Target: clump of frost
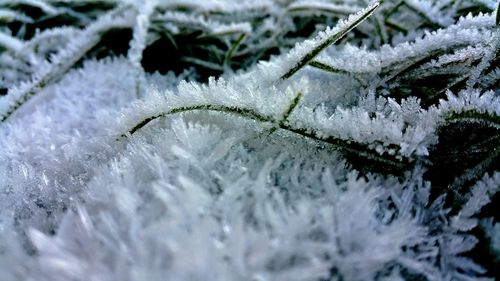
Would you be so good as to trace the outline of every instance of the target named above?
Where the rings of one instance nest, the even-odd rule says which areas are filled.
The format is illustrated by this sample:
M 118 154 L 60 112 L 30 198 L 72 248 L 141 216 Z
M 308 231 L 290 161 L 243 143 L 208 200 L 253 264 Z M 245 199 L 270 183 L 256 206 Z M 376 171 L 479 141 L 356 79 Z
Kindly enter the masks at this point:
M 115 161 L 101 171 L 85 190 L 84 201 L 88 209 L 68 214 L 53 238 L 34 230 L 29 234 L 40 253 L 40 263 L 47 265 L 47 281 L 69 278 L 102 280 L 107 276 L 113 280 L 140 280 L 165 276 L 179 280 L 226 280 L 262 278 L 266 280 L 315 280 L 328 276 L 333 266 L 337 275 L 352 280 L 372 279 L 378 274 L 384 274 L 385 264 L 400 261 L 416 273 L 437 275 L 438 269 L 412 252 L 405 252 L 403 248 L 430 243 L 425 236 L 426 230 L 409 211 L 412 195 L 402 190 L 417 184 L 411 181 L 402 185 L 392 180 L 374 179 L 370 182 L 358 178 L 356 173 L 346 173 L 343 163 L 335 167 L 336 160 L 323 153 L 312 155 L 307 143 L 295 138 L 294 145 L 297 152 L 293 156 L 281 154 L 277 148 L 282 145 L 275 139 L 263 146 L 259 139 L 260 129 L 250 122 L 233 122 L 229 124 L 218 116 L 209 113 L 202 120 L 187 122 L 180 118 L 174 118 L 168 129 L 148 129 L 156 132 L 151 137 L 136 137 L 121 159 Z M 403 202 L 395 210 L 389 209 L 386 200 L 400 198 L 388 190 L 404 194 Z M 298 176 L 295 166 L 288 161 L 292 158 L 311 170 L 295 180 L 290 180 Z M 102 244 L 107 245 L 107 255 L 98 258 L 93 254 Z M 234 126 L 232 130 L 221 130 L 213 123 Z M 327 163 L 332 163 L 329 169 L 322 172 L 320 166 Z M 263 167 L 260 161 L 274 155 L 276 160 L 267 160 Z M 285 183 L 289 189 L 284 193 L 278 187 Z M 246 140 L 235 138 L 245 131 Z M 257 154 L 248 152 L 258 147 Z M 309 163 L 314 156 L 315 166 Z

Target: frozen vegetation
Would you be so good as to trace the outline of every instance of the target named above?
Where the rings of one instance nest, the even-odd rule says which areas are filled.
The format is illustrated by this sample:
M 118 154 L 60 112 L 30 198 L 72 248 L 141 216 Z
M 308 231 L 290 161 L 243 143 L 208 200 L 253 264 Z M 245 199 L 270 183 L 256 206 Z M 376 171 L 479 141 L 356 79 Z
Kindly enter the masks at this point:
M 500 12 L 496 0 L 283 0 L 0 0 L 0 281 L 144 281 L 154 280 L 217 281 L 294 281 L 496 280 L 500 273 Z

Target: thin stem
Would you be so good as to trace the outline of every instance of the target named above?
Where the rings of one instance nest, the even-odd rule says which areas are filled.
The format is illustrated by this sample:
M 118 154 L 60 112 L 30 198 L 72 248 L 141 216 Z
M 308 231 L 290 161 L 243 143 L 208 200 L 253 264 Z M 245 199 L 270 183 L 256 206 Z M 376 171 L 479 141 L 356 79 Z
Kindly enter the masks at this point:
M 298 93 L 297 95 L 292 101 L 285 112 L 283 113 L 282 117 L 279 121 L 278 124 L 279 126 L 278 127 L 274 127 L 270 129 L 269 134 L 271 134 L 276 131 L 277 128 L 281 126 L 284 126 L 286 122 L 291 114 L 299 104 L 302 97 L 302 93 Z
M 73 66 L 90 50 L 100 41 L 102 34 L 111 29 L 121 27 L 128 26 L 123 19 L 115 19 L 116 16 L 124 11 L 129 6 L 125 5 L 119 7 L 105 15 L 100 19 L 83 30 L 81 31 L 80 35 L 69 44 L 71 47 L 69 52 L 62 52 L 62 54 L 58 56 L 50 66 L 50 70 L 45 73 L 31 82 L 31 86 L 22 92 L 18 98 L 7 108 L 6 112 L 0 112 L 0 122 L 4 122 L 6 120 L 18 109 L 29 100 L 37 93 L 43 89 L 48 85 L 55 83 L 62 77 L 64 73 Z
M 403 170 L 409 168 L 409 162 L 406 160 L 399 160 L 390 156 L 383 157 L 375 152 L 370 152 L 370 150 L 361 144 L 353 143 L 331 136 L 326 138 L 318 137 L 315 133 L 305 129 L 296 128 L 292 127 L 286 120 L 282 122 L 278 122 L 277 128 L 285 130 L 319 142 L 327 143 L 345 152 L 353 153 L 359 156 L 376 161 L 384 165 Z M 263 115 L 251 109 L 244 109 L 220 105 L 215 105 L 205 104 L 186 107 L 175 108 L 169 111 L 152 116 L 145 119 L 129 130 L 129 134 L 133 134 L 151 122 L 159 118 L 180 113 L 198 111 L 214 111 L 237 115 L 246 118 L 262 122 L 269 122 L 276 123 L 276 121 L 273 117 Z M 301 93 L 295 97 L 295 98 L 288 110 L 285 112 L 284 116 L 289 115 L 300 101 Z
M 386 13 L 385 18 L 386 20 L 396 12 L 397 12 L 399 8 L 403 5 L 404 5 L 405 0 L 404 2 L 404 0 L 400 0 L 397 4 L 392 7 L 391 10 L 390 10 Z
M 309 63 L 310 67 L 311 66 L 325 71 L 337 74 L 350 74 L 348 71 L 332 67 L 333 66 L 328 65 L 317 60 L 314 60 Z
M 466 170 L 458 177 L 454 179 L 453 183 L 450 185 L 451 189 L 455 190 L 459 187 L 463 186 L 467 182 L 476 179 L 484 174 L 486 168 L 488 168 L 500 155 L 500 149 L 498 145 L 499 144 L 498 140 L 498 136 L 496 136 L 497 146 L 492 149 L 484 159 L 483 159 L 477 164 L 473 167 Z M 492 140 L 495 141 L 495 139 Z
M 243 109 L 234 107 L 219 105 L 204 104 L 198 105 L 185 107 L 175 108 L 169 111 L 153 116 L 146 118 L 131 129 L 129 131 L 130 134 L 134 134 L 134 133 L 142 128 L 152 121 L 159 118 L 180 113 L 187 112 L 203 110 L 206 111 L 214 111 L 221 112 L 238 115 L 244 117 L 255 120 L 263 122 L 272 122 L 275 120 L 269 116 L 265 116 L 251 109 Z
M 282 118 L 279 123 L 280 125 L 284 125 L 284 124 L 288 119 L 292 112 L 293 112 L 300 102 L 300 101 L 302 98 L 302 93 L 298 93 L 296 97 L 293 99 L 288 108 L 284 113 Z
M 222 66 L 219 64 L 211 62 L 196 58 L 192 57 L 181 57 L 181 60 L 185 62 L 191 63 L 205 68 L 217 71 L 224 71 L 223 66 Z
M 409 9 L 426 21 L 430 24 L 431 24 L 439 28 L 443 28 L 444 26 L 438 22 L 435 21 L 422 11 L 411 5 L 406 1 L 405 0 L 403 4 Z
M 496 25 L 499 26 L 500 26 L 500 1 L 498 1 L 497 4 L 496 19 Z
M 234 55 L 234 54 L 246 37 L 247 36 L 244 32 L 243 34 L 241 34 L 237 40 L 231 47 L 228 51 L 225 58 L 224 63 L 225 68 L 230 69 L 231 69 L 231 61 Z
M 486 123 L 491 127 L 500 130 L 500 116 L 488 114 L 489 113 L 480 113 L 474 110 L 469 110 L 464 112 L 454 113 L 451 114 L 444 120 L 452 122 L 458 122 L 460 121 L 478 123 Z
M 378 153 L 367 152 L 367 148 L 360 144 L 354 143 L 349 143 L 345 140 L 333 137 L 322 138 L 317 136 L 313 133 L 307 131 L 309 130 L 294 128 L 288 125 L 284 125 L 279 127 L 280 128 L 300 135 L 314 140 L 330 144 L 346 152 L 353 153 L 365 158 L 374 160 L 379 162 L 385 165 L 393 167 L 396 167 L 401 170 L 407 169 L 408 163 L 394 159 L 388 158 L 390 157 L 385 158 L 377 154 Z
M 24 42 L 16 38 L 5 33 L 0 31 L 0 51 L 2 47 L 14 53 L 21 51 L 24 46 Z
M 401 32 L 406 35 L 409 32 L 408 29 L 407 29 L 396 23 L 395 23 L 388 19 L 386 19 L 385 22 L 386 26 L 387 26 L 396 30 L 400 32 Z
M 431 50 L 427 53 L 419 56 L 418 55 L 406 58 L 405 61 L 399 61 L 383 67 L 382 72 L 384 76 L 382 80 L 383 83 L 386 83 L 416 68 L 424 63 L 428 60 L 433 57 L 438 56 L 446 51 L 436 49 L 435 50 Z M 456 47 L 461 47 L 461 45 L 456 45 Z
M 340 6 L 338 7 L 332 6 L 334 5 L 328 6 L 323 6 L 319 7 L 312 5 L 304 4 L 301 4 L 293 6 L 287 10 L 288 13 L 292 13 L 309 12 L 334 14 L 347 15 L 351 13 L 351 11 L 349 11 L 345 10 L 345 7 Z M 342 8 L 344 8 L 344 9 L 343 11 Z
M 293 67 L 280 78 L 284 80 L 289 78 L 315 58 L 318 54 L 331 45 L 335 43 L 345 36 L 349 32 L 371 15 L 378 7 L 381 3 L 376 3 L 371 7 L 360 14 L 352 21 L 345 23 L 345 26 L 341 27 L 339 31 L 320 43 L 308 53 L 304 55 L 294 67 Z
M 382 26 L 386 23 L 381 19 L 381 17 L 377 15 L 374 16 L 375 20 L 377 33 L 378 33 L 381 39 L 381 43 L 383 44 L 387 44 L 389 41 L 387 32 L 385 26 Z
M 324 71 L 336 74 L 342 74 L 347 75 L 353 78 L 357 81 L 362 85 L 364 86 L 366 85 L 365 81 L 362 80 L 358 77 L 352 73 L 348 71 L 336 68 L 316 60 L 314 60 L 309 63 L 310 67 L 311 66 Z

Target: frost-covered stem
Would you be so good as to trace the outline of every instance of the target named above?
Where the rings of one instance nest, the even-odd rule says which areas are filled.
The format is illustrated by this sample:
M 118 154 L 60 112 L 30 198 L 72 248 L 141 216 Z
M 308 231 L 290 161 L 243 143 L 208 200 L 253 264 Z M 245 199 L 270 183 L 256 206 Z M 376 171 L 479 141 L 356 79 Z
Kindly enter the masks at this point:
M 34 47 L 35 48 L 40 44 L 41 44 L 45 41 L 49 41 L 54 39 L 58 37 L 67 38 L 73 38 L 77 33 L 82 31 L 74 27 L 64 26 L 66 27 L 60 27 L 52 29 L 48 29 L 44 30 L 39 33 L 34 37 L 28 41 L 26 43 L 23 49 L 23 53 L 28 51 L 34 53 L 35 53 Z
M 454 191 L 456 187 L 463 186 L 465 182 L 475 179 L 480 176 L 486 167 L 490 166 L 491 163 L 500 156 L 500 133 L 491 137 L 476 145 L 478 147 L 484 146 L 489 144 L 489 145 L 493 144 L 493 148 L 484 159 L 481 159 L 481 161 L 473 167 L 464 171 L 461 176 L 457 177 L 450 186 Z
M 385 44 L 389 42 L 389 36 L 387 33 L 386 27 L 384 26 L 385 22 L 382 18 L 381 16 L 377 15 L 375 17 L 375 26 L 378 34 L 379 34 L 381 41 L 381 45 Z
M 414 12 L 422 18 L 429 23 L 433 24 L 441 28 L 444 27 L 442 24 L 434 20 L 428 15 L 423 11 L 409 3 L 407 2 L 409 1 L 405 0 L 404 3 L 405 6 Z
M 393 6 L 385 15 L 386 16 L 384 16 L 386 20 L 392 16 L 403 4 L 404 6 L 405 0 L 401 0 Z
M 319 142 L 327 143 L 345 152 L 351 153 L 360 157 L 378 162 L 389 167 L 395 168 L 400 171 L 410 168 L 411 160 L 403 156 L 380 155 L 360 143 L 350 141 L 332 136 L 324 136 L 319 134 L 312 129 L 298 128 L 294 127 L 287 119 L 300 102 L 302 96 L 300 93 L 291 101 L 290 105 L 279 120 L 272 116 L 267 115 L 263 115 L 255 110 L 228 106 L 205 104 L 175 108 L 169 111 L 152 116 L 145 119 L 128 131 L 131 134 L 133 134 L 151 122 L 159 118 L 184 112 L 205 111 L 213 111 L 231 114 L 265 123 L 271 123 L 276 124 L 271 132 L 277 129 L 285 130 Z M 491 127 L 500 130 L 500 116 L 486 113 L 481 113 L 474 110 L 469 110 L 461 112 L 454 112 L 441 116 L 441 122 L 443 126 L 450 123 L 459 122 L 470 122 L 486 124 Z M 392 149 L 397 149 L 397 145 L 392 145 Z
M 6 49 L 11 51 L 12 52 L 19 52 L 23 47 L 23 42 L 18 39 L 6 34 L 2 32 L 0 32 L 0 47 L 4 47 Z
M 451 83 L 447 84 L 446 89 L 443 89 L 441 93 L 440 94 L 444 93 L 449 89 L 453 88 L 454 87 L 460 83 L 465 82 L 470 77 L 470 73 L 463 75 L 453 80 Z
M 341 69 L 335 68 L 322 62 L 315 60 L 314 60 L 310 62 L 309 65 L 318 69 L 320 69 L 324 71 L 333 73 L 338 74 L 349 74 L 349 72 Z
M 295 3 L 291 5 L 287 8 L 287 13 L 293 13 L 308 12 L 308 11 L 316 13 L 322 13 L 348 15 L 355 12 L 351 7 L 346 5 L 332 4 L 326 2 L 321 4 L 313 2 L 314 3 L 308 3 L 304 2 L 304 3 L 298 2 L 300 3 Z
M 284 126 L 292 112 L 294 111 L 299 104 L 302 98 L 302 93 L 298 93 L 295 97 L 291 102 L 287 109 L 282 115 L 278 123 L 278 126 L 276 127 L 271 128 L 270 132 L 268 133 L 272 134 L 278 127 L 280 127 Z
M 10 0 L 4 2 L 11 2 L 8 4 L 21 4 L 33 7 L 39 9 L 44 13 L 50 15 L 54 15 L 58 13 L 58 9 L 48 3 L 46 3 L 50 1 L 27 0 Z M 4 4 L 1 1 L 0 2 L 0 4 Z
M 459 8 L 462 3 L 462 0 L 454 0 L 453 3 L 453 9 L 449 12 L 456 12 Z
M 324 71 L 333 73 L 337 74 L 341 74 L 348 75 L 358 81 L 361 85 L 366 86 L 366 85 L 365 81 L 363 81 L 355 75 L 345 70 L 335 68 L 322 62 L 315 60 L 314 60 L 309 63 L 310 66 L 320 69 Z
M 0 104 L 0 122 L 7 120 L 14 112 L 29 100 L 39 91 L 51 84 L 57 81 L 77 62 L 92 48 L 100 41 L 102 33 L 112 28 L 121 27 L 125 25 L 123 20 L 113 18 L 118 14 L 124 11 L 127 6 L 121 6 L 101 18 L 83 30 L 78 37 L 72 40 L 68 45 L 67 50 L 61 52 L 53 58 L 53 62 L 49 65 L 47 70 L 37 76 L 28 84 L 9 92 L 6 100 L 2 100 L 2 104 Z
M 211 62 L 196 58 L 192 57 L 181 57 L 181 60 L 185 62 L 187 62 L 198 65 L 205 68 L 214 70 L 219 71 L 224 71 L 223 67 L 219 64 Z
M 396 30 L 403 33 L 403 34 L 407 34 L 409 32 L 408 29 L 405 28 L 396 23 L 395 23 L 388 19 L 384 19 L 386 20 L 384 21 L 386 25 L 387 26 Z
M 238 115 L 247 118 L 262 122 L 273 122 L 275 119 L 269 116 L 262 115 L 256 111 L 251 109 L 245 109 L 234 107 L 219 105 L 203 104 L 199 105 L 192 106 L 175 108 L 169 111 L 153 116 L 146 118 L 131 129 L 129 131 L 130 134 L 134 134 L 138 130 L 142 128 L 152 121 L 159 118 L 167 116 L 185 112 L 198 111 L 202 110 L 205 111 L 214 111 L 221 112 Z
M 483 71 L 489 67 L 497 52 L 500 46 L 500 28 L 497 28 L 494 32 L 492 37 L 489 41 L 484 48 L 484 53 L 483 57 L 480 62 L 471 73 L 470 77 L 466 83 L 468 88 L 472 89 L 476 84 Z
M 385 75 L 382 79 L 382 83 L 386 83 L 398 77 L 412 69 L 416 65 L 424 61 L 430 57 L 437 56 L 445 52 L 441 49 L 435 49 L 437 50 L 432 50 L 425 54 L 420 56 L 415 56 L 406 58 L 406 61 L 398 62 L 387 67 L 384 67 L 388 70 Z M 460 45 L 456 45 L 456 47 L 460 47 Z
M 148 0 L 143 4 L 135 6 L 138 12 L 133 30 L 133 37 L 130 43 L 130 49 L 128 53 L 128 57 L 135 71 L 136 81 L 136 87 L 138 98 L 143 91 L 145 82 L 143 76 L 143 69 L 141 63 L 143 52 L 146 46 L 146 43 L 148 31 L 151 24 L 151 17 L 154 12 L 157 5 L 157 0 Z
M 342 38 L 349 32 L 361 23 L 373 13 L 381 3 L 377 2 L 358 13 L 348 20 L 343 22 L 339 26 L 335 28 L 336 32 L 325 38 L 321 38 L 317 45 L 309 52 L 299 59 L 299 61 L 280 78 L 283 79 L 287 79 L 294 75 L 298 71 L 306 65 L 312 60 L 321 52 L 326 48 L 331 45 L 335 43 Z
M 392 156 L 388 155 L 384 157 L 375 152 L 371 153 L 369 149 L 360 144 L 356 143 L 349 143 L 348 141 L 331 136 L 329 137 L 321 137 L 317 136 L 314 132 L 309 132 L 309 130 L 302 129 L 298 129 L 290 126 L 289 124 L 284 124 L 286 125 L 280 126 L 280 128 L 300 135 L 311 139 L 332 145 L 341 150 L 347 152 L 353 153 L 364 158 L 373 160 L 388 166 L 397 168 L 400 172 L 406 170 L 409 166 L 407 160 L 399 160 Z
M 500 1 L 497 1 L 497 5 L 496 18 L 496 25 L 499 26 L 500 26 Z
M 383 157 L 375 152 L 371 152 L 369 148 L 367 148 L 361 144 L 348 142 L 348 141 L 331 136 L 327 137 L 321 137 L 316 133 L 310 130 L 297 128 L 293 127 L 286 119 L 278 122 L 271 116 L 263 115 L 252 109 L 233 107 L 220 105 L 203 104 L 192 106 L 175 108 L 169 111 L 152 116 L 145 119 L 140 122 L 128 131 L 129 134 L 133 134 L 154 120 L 172 115 L 186 112 L 203 111 L 213 111 L 231 114 L 265 123 L 277 123 L 277 128 L 285 130 L 319 142 L 327 143 L 345 152 L 353 153 L 364 158 L 376 161 L 386 166 L 396 168 L 400 171 L 408 170 L 409 164 L 408 159 L 399 160 L 394 157 L 387 155 Z M 302 95 L 300 94 L 295 97 L 290 106 L 284 114 L 284 117 L 287 118 L 297 105 Z M 121 136 L 127 137 L 125 134 Z
M 302 98 L 302 93 L 298 93 L 292 101 L 287 109 L 283 114 L 281 120 L 279 121 L 279 125 L 282 126 L 283 126 L 288 119 L 291 114 L 296 108 L 299 104 Z
M 228 51 L 225 57 L 224 62 L 224 67 L 225 71 L 227 71 L 231 70 L 231 61 L 234 55 L 234 54 L 244 40 L 246 38 L 247 34 L 241 34 L 239 38 L 237 40 L 231 47 Z
M 460 121 L 472 123 L 479 123 L 486 124 L 489 126 L 498 130 L 500 130 L 500 116 L 486 113 L 481 113 L 477 111 L 473 110 L 466 111 L 460 112 L 455 112 L 444 118 L 445 122 L 460 122 Z
M 492 162 L 500 156 L 500 134 L 497 133 L 469 148 L 472 150 L 483 149 L 487 146 L 489 151 L 488 155 L 473 167 L 463 172 L 461 176 L 456 178 L 453 183 L 447 189 L 452 192 L 456 198 L 460 198 L 462 195 L 456 192 L 455 187 L 463 186 L 464 182 L 474 179 L 480 172 L 484 170 L 484 167 L 488 167 Z M 448 123 L 463 122 L 470 123 L 485 124 L 492 128 L 497 129 L 500 133 L 500 116 L 486 113 L 481 113 L 474 110 L 469 110 L 461 112 L 454 112 L 444 117 L 443 122 L 445 126 Z

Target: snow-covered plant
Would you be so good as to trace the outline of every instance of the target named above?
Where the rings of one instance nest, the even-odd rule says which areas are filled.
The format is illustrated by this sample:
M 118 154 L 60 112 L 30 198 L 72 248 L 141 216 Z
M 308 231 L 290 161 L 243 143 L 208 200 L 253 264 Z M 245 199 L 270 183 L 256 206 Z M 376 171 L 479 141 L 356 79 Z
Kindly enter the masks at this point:
M 453 280 L 491 280 L 500 275 L 499 201 L 500 191 L 500 9 L 494 0 L 409 0 L 370 2 L 363 0 L 204 0 L 94 0 L 0 0 L 0 239 L 0 280 L 7 280 Z

